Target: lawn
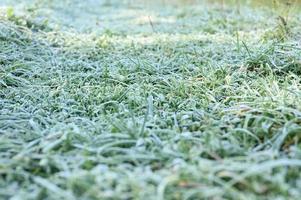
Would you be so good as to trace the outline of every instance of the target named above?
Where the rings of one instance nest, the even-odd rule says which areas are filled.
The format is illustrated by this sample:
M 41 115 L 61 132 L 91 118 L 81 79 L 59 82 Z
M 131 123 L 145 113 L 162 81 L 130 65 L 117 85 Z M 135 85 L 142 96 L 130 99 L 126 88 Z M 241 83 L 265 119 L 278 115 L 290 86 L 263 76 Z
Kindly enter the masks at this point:
M 22 200 L 41 199 L 91 200 L 106 199 L 170 200 L 179 199 L 192 200 L 196 199 L 213 200 L 298 200 L 301 195 L 301 14 L 297 5 L 278 3 L 262 6 L 208 3 L 204 1 L 165 2 L 134 0 L 121 1 L 115 0 L 1 0 L 0 5 L 0 199 Z

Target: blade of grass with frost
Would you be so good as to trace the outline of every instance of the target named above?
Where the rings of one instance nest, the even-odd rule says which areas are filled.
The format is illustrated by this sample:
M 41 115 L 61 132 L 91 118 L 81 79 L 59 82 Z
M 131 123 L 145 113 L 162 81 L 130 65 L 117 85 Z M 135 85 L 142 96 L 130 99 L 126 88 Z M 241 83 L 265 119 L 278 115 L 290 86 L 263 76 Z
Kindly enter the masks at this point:
M 72 199 L 76 199 L 72 196 L 73 195 L 69 193 L 64 191 L 64 190 L 60 188 L 56 185 L 52 183 L 48 180 L 40 177 L 35 177 L 33 178 L 34 182 L 35 182 L 40 185 L 46 189 L 50 192 L 56 195 L 57 197 L 61 198 Z

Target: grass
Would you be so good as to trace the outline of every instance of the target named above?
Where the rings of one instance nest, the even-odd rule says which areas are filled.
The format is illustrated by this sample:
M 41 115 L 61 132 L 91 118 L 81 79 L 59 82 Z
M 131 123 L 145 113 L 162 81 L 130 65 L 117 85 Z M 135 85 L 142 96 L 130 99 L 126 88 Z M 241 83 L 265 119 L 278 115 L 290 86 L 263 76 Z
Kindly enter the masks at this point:
M 156 6 L 145 3 L 122 3 L 115 1 L 88 1 L 84 3 L 77 1 L 14 1 L 4 0 L 2 4 L 0 26 L 0 199 L 222 199 L 298 199 L 301 195 L 301 77 L 300 14 L 292 12 L 284 28 L 276 13 L 267 9 L 254 9 L 240 4 L 240 15 L 235 8 L 204 4 L 179 6 Z

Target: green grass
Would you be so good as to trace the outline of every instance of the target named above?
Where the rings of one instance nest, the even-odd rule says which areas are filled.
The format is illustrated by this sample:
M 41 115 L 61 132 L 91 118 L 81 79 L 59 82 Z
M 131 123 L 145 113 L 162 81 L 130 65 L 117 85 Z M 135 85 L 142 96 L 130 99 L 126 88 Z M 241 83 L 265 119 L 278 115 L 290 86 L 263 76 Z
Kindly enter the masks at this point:
M 301 195 L 301 50 L 300 26 L 301 14 L 291 13 L 285 26 L 273 10 L 252 8 L 241 5 L 240 15 L 232 6 L 221 10 L 220 6 L 205 4 L 179 6 L 157 5 L 114 1 L 69 1 L 51 0 L 21 1 L 5 0 L 0 3 L 0 106 L 0 199 L 174 199 L 240 199 L 244 200 L 271 199 L 298 199 Z

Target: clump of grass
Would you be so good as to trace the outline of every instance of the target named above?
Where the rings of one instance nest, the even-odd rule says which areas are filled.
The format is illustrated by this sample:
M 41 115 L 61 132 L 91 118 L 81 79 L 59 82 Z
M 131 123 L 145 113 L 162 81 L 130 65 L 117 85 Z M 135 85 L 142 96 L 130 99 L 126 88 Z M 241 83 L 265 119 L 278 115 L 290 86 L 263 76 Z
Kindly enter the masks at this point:
M 246 64 L 248 70 L 255 71 L 265 74 L 271 72 L 279 74 L 284 74 L 291 73 L 300 74 L 301 72 L 300 59 L 299 61 L 300 55 L 299 47 L 296 47 L 296 44 L 282 45 L 273 43 L 262 47 L 256 47 L 259 49 L 251 53 L 249 49 L 247 51 L 249 52 L 248 57 Z
M 6 14 L 1 18 L 6 18 L 6 19 L 15 23 L 16 25 L 23 26 L 27 27 L 34 31 L 39 30 L 46 30 L 50 31 L 51 29 L 48 27 L 47 20 L 42 21 L 44 22 L 39 22 L 35 21 L 32 19 L 34 15 L 33 16 L 34 10 L 31 9 L 27 11 L 30 13 L 27 16 L 23 15 L 24 16 L 19 16 L 15 15 L 15 11 L 14 11 L 13 7 L 8 7 L 6 10 Z
M 274 39 L 277 41 L 282 41 L 282 42 L 288 39 L 292 34 L 292 30 L 296 24 L 292 22 L 294 21 L 292 19 L 295 12 L 297 12 L 293 9 L 296 5 L 295 6 L 296 2 L 294 1 L 289 0 L 285 1 L 280 1 L 274 0 L 272 6 L 273 4 L 273 10 L 276 16 L 276 26 L 271 30 L 267 31 L 265 35 L 264 34 L 264 39 L 269 40 Z
M 285 41 L 261 40 L 266 26 L 273 26 L 275 22 L 267 20 L 272 14 L 259 10 L 254 10 L 241 5 L 241 13 L 248 13 L 239 16 L 234 12 L 221 13 L 217 10 L 202 6 L 185 6 L 185 15 L 179 16 L 183 8 L 169 7 L 165 10 L 160 7 L 150 9 L 134 8 L 112 1 L 103 8 L 91 1 L 84 4 L 55 0 L 51 2 L 41 1 L 36 8 L 36 13 L 51 12 L 49 29 L 19 23 L 19 14 L 8 10 L 7 17 L 0 20 L 0 199 L 273 199 L 277 198 L 296 199 L 301 196 L 300 187 L 301 155 L 300 136 L 301 124 L 300 45 L 295 37 L 288 37 Z M 156 32 L 151 31 L 148 23 L 138 25 L 134 23 L 137 17 L 142 17 L 150 11 L 156 21 Z M 87 29 L 78 26 L 78 21 L 59 15 L 68 11 L 71 16 L 78 16 L 84 9 Z M 102 30 L 92 31 L 95 26 L 92 19 L 98 15 L 100 8 L 105 10 L 102 23 Z M 68 20 L 68 26 L 52 29 L 53 22 Z M 296 26 L 290 33 L 301 32 Z M 116 8 L 121 16 L 116 16 Z M 125 31 L 125 25 L 131 28 Z

